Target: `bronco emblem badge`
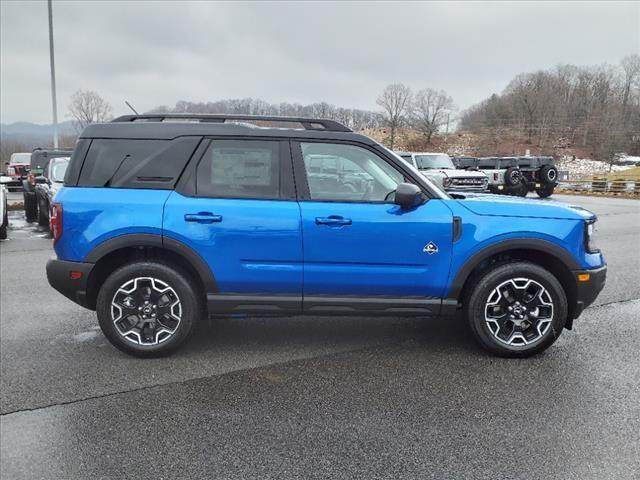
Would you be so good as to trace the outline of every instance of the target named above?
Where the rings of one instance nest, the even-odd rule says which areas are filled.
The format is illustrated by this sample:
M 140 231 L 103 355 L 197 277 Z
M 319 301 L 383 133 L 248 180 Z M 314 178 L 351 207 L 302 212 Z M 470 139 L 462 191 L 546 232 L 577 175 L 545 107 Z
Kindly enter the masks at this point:
M 430 242 L 423 248 L 423 252 L 425 252 L 431 255 L 438 252 L 438 248 L 436 244 L 432 242 Z

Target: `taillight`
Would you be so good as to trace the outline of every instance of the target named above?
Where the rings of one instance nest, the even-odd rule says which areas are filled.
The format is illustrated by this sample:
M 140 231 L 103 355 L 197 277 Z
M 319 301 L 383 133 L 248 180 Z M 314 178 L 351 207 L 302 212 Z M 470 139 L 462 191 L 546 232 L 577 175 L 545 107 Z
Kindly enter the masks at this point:
M 58 241 L 62 234 L 62 227 L 63 229 L 62 221 L 62 217 L 63 209 L 62 204 L 58 203 L 52 203 L 50 210 L 50 227 L 53 238 L 53 242 L 54 244 Z

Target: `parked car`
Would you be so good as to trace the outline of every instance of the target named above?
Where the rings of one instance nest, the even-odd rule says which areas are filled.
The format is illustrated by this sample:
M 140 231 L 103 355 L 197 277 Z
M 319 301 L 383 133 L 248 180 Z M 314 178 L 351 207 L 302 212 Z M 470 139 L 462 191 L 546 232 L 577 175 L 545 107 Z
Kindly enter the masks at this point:
M 489 181 L 486 175 L 482 172 L 470 170 L 457 170 L 449 155 L 440 153 L 420 153 L 398 152 L 399 156 L 422 173 L 435 183 L 448 191 L 456 191 L 483 192 L 487 191 Z
M 29 167 L 30 157 L 30 153 L 13 153 L 10 158 L 10 161 L 6 163 L 6 175 L 10 180 L 6 181 L 5 186 L 10 191 L 19 191 L 22 187 L 22 182 L 27 176 Z
M 54 197 L 57 192 L 63 185 L 65 173 L 69 162 L 69 157 L 53 157 L 49 162 L 41 177 L 37 179 L 35 190 L 38 206 L 38 223 L 42 226 L 49 226 L 49 214 L 50 206 Z
M 82 306 L 96 311 L 101 329 L 112 344 L 127 353 L 143 357 L 166 355 L 185 342 L 197 321 L 206 315 L 449 315 L 464 311 L 474 336 L 483 347 L 500 356 L 526 357 L 546 349 L 593 302 L 605 284 L 606 264 L 594 241 L 595 214 L 571 205 L 470 193 L 449 196 L 411 165 L 370 138 L 354 133 L 337 122 L 319 119 L 209 115 L 126 115 L 106 124 L 91 124 L 82 132 L 68 166 L 64 184 L 51 206 L 51 226 L 56 258 L 47 262 L 47 279 L 55 289 Z M 351 173 L 368 179 L 353 191 L 340 182 L 314 181 L 313 158 L 333 157 L 351 166 Z M 260 122 L 260 128 L 246 125 L 250 121 Z M 279 128 L 267 127 L 272 120 Z
M 52 158 L 67 157 L 71 155 L 72 150 L 59 149 L 57 150 L 48 150 L 40 148 L 35 148 L 31 154 L 28 172 L 22 183 L 23 185 L 23 194 L 25 217 L 28 222 L 33 222 L 38 220 L 38 200 L 36 196 L 36 186 L 38 182 L 43 182 L 42 174 L 47 167 L 49 162 Z
M 481 170 L 489 177 L 489 190 L 493 193 L 501 193 L 525 197 L 530 191 L 535 191 L 542 199 L 552 195 L 558 180 L 558 171 L 554 164 L 553 157 L 535 156 L 521 156 L 517 157 L 457 157 L 452 160 L 458 168 Z
M 11 182 L 11 177 L 4 176 L 0 176 L 0 239 L 6 239 L 9 221 L 8 220 L 7 197 L 7 190 L 5 185 Z

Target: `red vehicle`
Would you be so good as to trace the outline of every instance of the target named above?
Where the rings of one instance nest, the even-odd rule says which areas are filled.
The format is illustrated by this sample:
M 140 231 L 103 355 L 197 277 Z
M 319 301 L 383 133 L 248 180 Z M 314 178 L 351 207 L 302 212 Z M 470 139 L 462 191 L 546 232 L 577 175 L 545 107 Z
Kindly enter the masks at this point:
M 22 181 L 27 177 L 30 166 L 31 153 L 15 153 L 11 155 L 10 160 L 7 164 L 6 172 L 6 176 L 10 177 L 11 181 L 5 184 L 9 191 L 18 191 L 22 189 Z

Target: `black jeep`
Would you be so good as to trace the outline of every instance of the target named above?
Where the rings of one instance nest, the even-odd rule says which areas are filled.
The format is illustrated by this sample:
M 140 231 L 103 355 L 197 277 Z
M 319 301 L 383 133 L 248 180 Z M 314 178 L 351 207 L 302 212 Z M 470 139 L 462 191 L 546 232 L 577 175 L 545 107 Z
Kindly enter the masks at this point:
M 32 151 L 29 169 L 26 179 L 23 180 L 23 193 L 25 217 L 28 222 L 34 222 L 38 220 L 38 200 L 36 194 L 36 184 L 45 181 L 42 175 L 52 158 L 66 157 L 70 157 L 73 151 L 65 149 L 49 150 L 37 148 Z

